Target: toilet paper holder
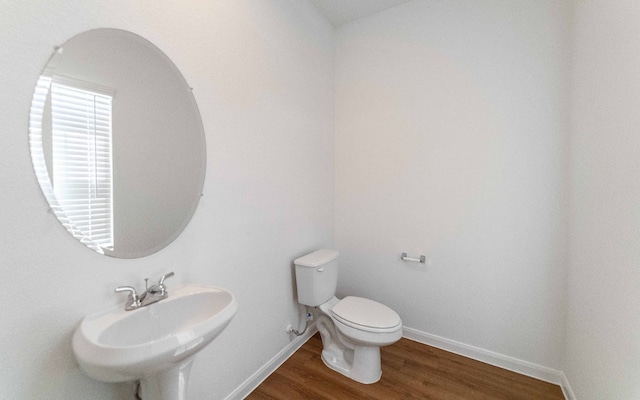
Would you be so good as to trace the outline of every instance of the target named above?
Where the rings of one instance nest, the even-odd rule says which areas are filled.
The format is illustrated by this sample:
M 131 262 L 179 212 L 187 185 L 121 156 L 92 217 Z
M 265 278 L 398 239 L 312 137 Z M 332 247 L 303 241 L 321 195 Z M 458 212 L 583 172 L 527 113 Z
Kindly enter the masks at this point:
M 420 258 L 416 258 L 408 257 L 407 253 L 405 252 L 403 252 L 401 256 L 401 259 L 404 261 L 418 262 L 422 263 L 426 263 L 426 257 L 423 255 L 420 256 Z

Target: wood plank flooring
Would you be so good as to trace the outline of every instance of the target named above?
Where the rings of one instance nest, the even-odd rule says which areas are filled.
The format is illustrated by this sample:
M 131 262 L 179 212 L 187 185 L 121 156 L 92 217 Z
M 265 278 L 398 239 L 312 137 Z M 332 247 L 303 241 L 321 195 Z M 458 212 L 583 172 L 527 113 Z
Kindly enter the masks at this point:
M 362 399 L 381 400 L 412 399 L 454 400 L 565 400 L 559 386 L 541 381 L 403 338 L 395 344 L 381 348 L 382 366 L 383 375 L 380 381 L 368 386 L 351 380 L 325 366 L 321 359 L 322 342 L 317 333 L 308 341 L 277 370 L 245 399 L 252 400 L 339 400 Z

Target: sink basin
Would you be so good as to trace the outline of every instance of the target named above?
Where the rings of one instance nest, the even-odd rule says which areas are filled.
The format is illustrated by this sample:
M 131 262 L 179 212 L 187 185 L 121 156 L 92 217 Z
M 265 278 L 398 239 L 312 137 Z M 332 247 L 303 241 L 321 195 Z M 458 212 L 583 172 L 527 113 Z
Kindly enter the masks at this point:
M 124 304 L 85 317 L 75 332 L 73 339 L 73 350 L 82 370 L 95 379 L 107 382 L 141 381 L 142 393 L 145 399 L 177 400 L 186 398 L 186 384 L 192 361 L 196 353 L 212 341 L 229 323 L 237 311 L 237 304 L 231 292 L 217 287 L 190 284 L 169 288 L 169 298 L 132 311 L 124 311 Z

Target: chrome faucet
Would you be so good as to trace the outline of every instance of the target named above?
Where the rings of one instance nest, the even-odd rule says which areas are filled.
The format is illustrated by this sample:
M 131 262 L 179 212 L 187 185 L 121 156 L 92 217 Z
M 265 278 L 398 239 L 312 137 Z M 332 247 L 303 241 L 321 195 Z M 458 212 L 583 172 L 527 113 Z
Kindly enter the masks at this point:
M 131 286 L 123 286 L 115 288 L 115 292 L 131 292 L 125 304 L 125 309 L 127 311 L 139 308 L 141 304 L 140 299 L 137 293 L 135 288 Z
M 168 297 L 168 294 L 166 286 L 164 282 L 167 278 L 174 276 L 174 272 L 169 272 L 161 277 L 157 283 L 147 287 L 148 278 L 145 279 L 145 291 L 142 295 L 138 295 L 135 288 L 131 286 L 121 286 L 115 288 L 115 292 L 130 292 L 127 300 L 125 304 L 125 310 L 128 311 L 132 310 L 152 304 Z

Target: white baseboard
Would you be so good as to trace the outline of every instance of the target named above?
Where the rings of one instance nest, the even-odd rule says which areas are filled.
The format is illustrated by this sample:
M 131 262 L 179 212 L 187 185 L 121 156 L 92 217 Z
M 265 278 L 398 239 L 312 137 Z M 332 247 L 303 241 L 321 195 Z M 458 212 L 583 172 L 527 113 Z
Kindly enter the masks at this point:
M 566 400 L 577 400 L 575 395 L 569 383 L 567 378 L 563 372 L 562 375 L 562 379 L 561 388 Z
M 236 400 L 243 399 L 259 386 L 262 382 L 278 368 L 305 343 L 312 336 L 317 332 L 315 323 L 310 325 L 306 333 L 294 339 L 284 348 L 271 359 L 225 398 L 225 400 Z
M 567 379 L 563 372 L 536 364 L 466 344 L 403 326 L 403 336 L 408 339 L 422 343 L 447 351 L 515 372 L 551 383 L 556 384 L 560 386 L 566 399 L 569 400 L 576 400 L 570 387 Z

